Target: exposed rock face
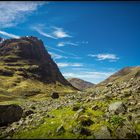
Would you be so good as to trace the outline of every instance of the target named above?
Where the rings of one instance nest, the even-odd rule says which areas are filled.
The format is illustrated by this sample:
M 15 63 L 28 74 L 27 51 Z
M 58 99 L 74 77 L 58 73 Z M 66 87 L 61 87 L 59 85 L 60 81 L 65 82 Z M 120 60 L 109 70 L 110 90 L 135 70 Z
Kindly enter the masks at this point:
M 57 81 L 65 85 L 71 85 L 65 79 L 60 72 L 57 66 L 48 53 L 44 46 L 43 42 L 35 37 L 22 37 L 19 39 L 8 39 L 1 43 L 0 46 L 0 61 L 3 62 L 8 63 L 8 65 L 12 67 L 12 66 L 17 65 L 17 66 L 22 65 L 28 64 L 31 67 L 26 68 L 20 67 L 22 68 L 18 68 L 15 70 L 20 72 L 19 74 L 27 78 L 34 78 L 47 83 L 53 83 Z M 30 76 L 29 74 L 30 72 Z
M 20 120 L 20 119 L 22 116 L 23 111 L 21 107 L 17 105 L 0 105 L 0 126 L 2 126 L 7 125 L 16 121 Z
M 6 92 L 8 91 L 9 95 L 16 96 L 22 96 L 25 98 L 36 95 L 48 92 L 49 93 L 53 91 L 51 90 L 56 91 L 59 87 L 59 91 L 63 91 L 63 89 L 70 89 L 70 91 L 74 90 L 75 88 L 64 78 L 55 62 L 53 60 L 47 51 L 42 41 L 35 37 L 30 36 L 32 37 L 22 37 L 18 39 L 9 39 L 5 40 L 1 43 L 0 44 L 0 89 L 1 89 Z
M 68 78 L 67 80 L 75 87 L 80 90 L 83 90 L 91 87 L 95 85 L 94 84 L 83 80 L 82 79 L 74 78 Z

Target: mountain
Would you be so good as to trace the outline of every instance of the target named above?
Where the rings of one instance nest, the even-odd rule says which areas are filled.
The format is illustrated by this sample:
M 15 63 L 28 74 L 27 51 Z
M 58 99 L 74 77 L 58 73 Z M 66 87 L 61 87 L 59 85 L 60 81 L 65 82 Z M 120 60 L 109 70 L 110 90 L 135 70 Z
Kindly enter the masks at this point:
M 108 78 L 104 81 L 94 86 L 83 91 L 76 91 L 71 94 L 65 94 L 61 98 L 55 99 L 46 96 L 42 99 L 36 98 L 28 100 L 27 99 L 14 101 L 14 100 L 0 102 L 0 122 L 1 128 L 0 138 L 26 139 L 43 138 L 47 138 L 54 139 L 58 138 L 73 139 L 139 139 L 140 137 L 140 76 L 139 72 L 140 68 L 139 66 L 135 67 L 127 67 L 117 72 Z M 43 83 L 42 89 L 45 85 Z M 15 105 L 11 105 L 14 103 Z
M 18 39 L 9 39 L 5 40 L 1 43 L 0 44 L 0 93 L 4 93 L 3 96 L 5 95 L 10 96 L 10 95 L 15 96 L 19 95 L 23 96 L 27 96 L 45 93 L 47 93 L 51 91 L 58 91 L 63 89 L 65 91 L 73 90 L 74 88 L 63 76 L 59 70 L 56 64 L 51 57 L 44 46 L 43 42 L 37 38 L 32 36 L 28 37 L 22 37 Z
M 74 78 L 68 78 L 67 80 L 75 87 L 80 90 L 84 90 L 93 86 L 94 86 L 94 84 L 83 80 L 82 79 Z
M 103 82 L 102 83 L 112 82 L 127 81 L 127 80 L 132 78 L 136 78 L 140 77 L 140 66 L 137 66 L 133 67 L 126 67 L 120 70 L 114 74 L 112 75 Z
M 138 81 L 136 80 L 140 78 L 140 66 L 133 66 L 131 67 L 126 67 L 120 70 L 109 77 L 103 81 L 96 85 L 90 88 L 90 89 L 94 88 L 93 89 L 96 87 L 105 86 L 113 84 L 117 84 L 120 85 L 118 84 L 122 85 L 120 84 L 126 82 L 128 83 L 130 81 Z
M 140 84 L 140 66 L 134 66 L 132 67 L 126 67 L 120 70 L 112 75 L 102 82 L 98 84 L 93 87 L 87 89 L 87 92 L 94 92 L 98 99 L 99 98 L 109 98 L 122 100 L 135 100 L 137 102 L 139 100 Z

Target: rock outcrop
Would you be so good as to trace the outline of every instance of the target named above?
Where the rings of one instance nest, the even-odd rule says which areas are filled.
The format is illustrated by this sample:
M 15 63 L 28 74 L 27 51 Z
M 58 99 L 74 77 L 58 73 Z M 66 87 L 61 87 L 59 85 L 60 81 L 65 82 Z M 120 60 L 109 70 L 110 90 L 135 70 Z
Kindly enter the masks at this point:
M 60 72 L 57 66 L 48 53 L 42 41 L 35 37 L 22 37 L 19 39 L 8 39 L 1 43 L 0 46 L 0 61 L 6 64 L 5 65 L 9 66 L 8 70 L 15 70 L 14 73 L 17 71 L 21 72 L 20 73 L 19 75 L 22 75 L 23 77 L 30 78 L 34 78 L 41 81 L 48 83 L 53 83 L 57 81 L 65 85 L 70 85 L 65 79 Z M 30 66 L 28 68 L 22 67 L 26 65 Z M 13 66 L 15 66 L 19 67 L 17 69 L 14 67 L 13 69 Z
M 60 71 L 57 65 L 53 60 L 50 55 L 47 51 L 42 41 L 39 39 L 35 37 L 29 36 L 31 37 L 22 37 L 18 39 L 9 39 L 5 40 L 1 43 L 0 44 L 0 89 L 2 89 L 16 95 L 19 94 L 23 96 L 32 96 L 40 93 L 44 93 L 48 90 L 54 90 L 66 88 L 73 90 L 74 88 L 63 76 Z M 52 85 L 53 83 L 53 87 L 49 87 Z

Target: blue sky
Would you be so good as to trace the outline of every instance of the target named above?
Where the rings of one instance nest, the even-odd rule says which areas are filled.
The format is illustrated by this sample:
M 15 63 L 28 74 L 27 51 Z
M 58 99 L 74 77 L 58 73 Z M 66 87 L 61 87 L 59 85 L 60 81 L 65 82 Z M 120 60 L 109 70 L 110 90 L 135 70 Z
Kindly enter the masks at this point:
M 21 36 L 28 36 L 32 35 L 42 39 L 48 51 L 52 56 L 53 60 L 56 62 L 62 73 L 66 78 L 75 77 L 83 79 L 94 83 L 98 83 L 105 79 L 112 74 L 122 68 L 128 66 L 135 66 L 139 65 L 140 59 L 139 55 L 140 53 L 140 2 L 102 2 L 104 1 L 96 2 L 98 1 L 90 2 L 37 2 L 34 1 L 30 2 L 26 2 L 0 2 L 0 36 L 4 38 L 17 38 Z

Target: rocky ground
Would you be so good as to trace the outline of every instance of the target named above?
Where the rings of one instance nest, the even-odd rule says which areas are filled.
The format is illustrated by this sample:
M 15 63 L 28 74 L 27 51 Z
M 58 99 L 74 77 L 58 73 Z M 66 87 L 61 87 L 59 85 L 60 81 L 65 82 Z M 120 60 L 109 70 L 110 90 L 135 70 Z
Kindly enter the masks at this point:
M 74 94 L 68 94 L 61 96 L 51 95 L 53 96 L 45 98 L 38 100 L 26 100 L 20 105 L 23 110 L 22 118 L 18 121 L 8 125 L 0 128 L 1 130 L 0 132 L 1 138 L 97 138 L 95 139 L 104 138 L 115 138 L 119 139 L 123 138 L 134 139 L 139 139 L 140 137 L 140 85 L 139 87 L 140 80 L 136 80 L 130 79 L 127 83 L 123 83 L 119 85 L 115 84 L 109 83 L 103 88 L 95 87 L 94 91 L 82 92 L 78 92 Z
M 28 139 L 31 138 L 60 138 L 85 139 L 91 138 L 95 139 L 104 138 L 109 139 L 113 138 L 115 139 L 119 138 L 140 139 L 140 66 L 134 67 L 128 67 L 121 70 L 102 82 L 84 91 L 79 91 L 70 84 L 63 76 L 47 51 L 41 40 L 31 36 L 32 37 L 22 37 L 18 39 L 9 39 L 5 40 L 0 43 L 0 138 Z

